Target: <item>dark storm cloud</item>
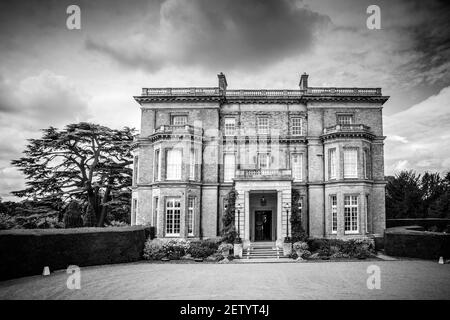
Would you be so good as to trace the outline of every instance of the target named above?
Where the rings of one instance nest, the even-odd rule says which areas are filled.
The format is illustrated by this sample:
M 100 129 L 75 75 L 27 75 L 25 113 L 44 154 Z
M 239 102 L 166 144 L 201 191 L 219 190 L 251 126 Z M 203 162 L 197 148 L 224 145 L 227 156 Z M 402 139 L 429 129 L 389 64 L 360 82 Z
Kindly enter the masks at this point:
M 121 64 L 153 71 L 168 64 L 183 65 L 195 65 L 233 68 L 262 67 L 303 52 L 307 52 L 313 44 L 315 33 L 330 22 L 328 17 L 314 12 L 302 6 L 302 2 L 286 0 L 250 0 L 244 1 L 200 0 L 187 1 L 177 0 L 168 0 L 162 3 L 159 13 L 159 29 L 155 32 L 151 32 L 144 23 L 141 30 L 133 31 L 141 36 L 126 38 L 119 42 L 98 39 L 91 37 L 86 42 L 86 48 L 109 56 Z

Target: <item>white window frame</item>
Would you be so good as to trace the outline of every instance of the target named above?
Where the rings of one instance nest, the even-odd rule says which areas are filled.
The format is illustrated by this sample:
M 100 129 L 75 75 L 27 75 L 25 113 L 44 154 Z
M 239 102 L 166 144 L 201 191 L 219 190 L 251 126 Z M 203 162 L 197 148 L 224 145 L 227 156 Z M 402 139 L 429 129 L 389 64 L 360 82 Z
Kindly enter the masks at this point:
M 357 195 L 344 195 L 344 234 L 359 234 L 359 200 Z
M 337 123 L 340 125 L 349 125 L 353 124 L 353 115 L 351 114 L 341 114 L 337 115 Z
M 336 148 L 332 148 L 331 150 L 330 148 L 328 152 L 329 156 L 329 180 L 333 180 L 337 179 L 337 152 Z
M 331 233 L 333 234 L 337 234 L 338 223 L 337 210 L 337 195 L 331 195 L 330 198 L 331 217 Z
M 181 180 L 182 178 L 183 155 L 181 149 L 168 149 L 166 153 L 166 180 Z M 171 153 L 178 153 L 179 155 L 179 160 L 175 162 L 176 161 L 172 160 L 176 158 L 171 158 Z M 171 162 L 174 161 L 173 163 Z
M 165 199 L 165 235 L 168 236 L 179 237 L 181 229 L 181 199 L 178 197 L 169 197 Z
M 304 134 L 304 119 L 301 117 L 295 117 L 291 118 L 291 134 L 297 136 L 303 136 Z
M 153 180 L 156 181 L 160 181 L 161 179 L 161 150 L 162 149 L 158 148 L 154 150 L 154 157 L 153 176 Z
M 195 211 L 196 205 L 196 197 L 192 196 L 189 196 L 188 199 L 188 210 L 186 219 L 187 221 L 187 232 L 188 236 L 194 236 Z
M 257 119 L 257 130 L 258 134 L 269 134 L 269 118 L 266 116 L 258 116 Z
M 236 166 L 236 157 L 234 153 L 225 153 L 224 156 L 224 182 L 232 182 L 235 176 Z M 233 163 L 228 163 L 227 159 L 233 159 L 232 162 Z
M 357 179 L 358 177 L 358 148 L 354 147 L 349 147 L 351 148 L 345 148 L 343 152 L 344 154 L 343 158 L 344 162 L 344 178 L 347 179 Z M 353 159 L 349 156 L 353 154 L 354 154 L 355 158 Z
M 292 176 L 295 182 L 296 181 L 302 181 L 303 179 L 303 158 L 303 153 L 292 153 L 291 156 L 291 166 Z M 296 161 L 295 163 L 294 158 L 296 158 L 298 157 L 299 164 L 297 165 L 295 165 Z
M 177 125 L 181 126 L 183 125 L 187 125 L 188 122 L 187 115 L 172 115 L 172 125 Z
M 257 161 L 258 163 L 258 169 L 269 169 L 271 166 L 271 154 L 266 152 L 260 152 L 262 153 L 258 153 Z M 265 164 L 265 166 L 263 166 L 261 165 Z
M 196 180 L 197 172 L 198 153 L 198 149 L 195 148 L 190 150 L 190 164 L 189 175 L 189 179 L 193 181 Z
M 370 157 L 370 153 L 368 149 L 364 149 L 363 152 L 363 169 L 364 179 L 369 179 L 371 178 L 371 174 Z
M 227 136 L 234 136 L 236 133 L 236 119 L 231 117 L 226 117 L 224 120 L 224 135 Z

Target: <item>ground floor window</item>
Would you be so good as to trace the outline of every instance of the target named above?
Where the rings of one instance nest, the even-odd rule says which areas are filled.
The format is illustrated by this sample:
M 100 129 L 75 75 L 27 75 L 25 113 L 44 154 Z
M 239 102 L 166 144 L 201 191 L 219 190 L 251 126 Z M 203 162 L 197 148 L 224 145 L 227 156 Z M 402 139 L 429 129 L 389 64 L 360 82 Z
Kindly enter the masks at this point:
M 332 226 L 332 233 L 337 233 L 337 197 L 336 195 L 332 195 L 330 199 L 331 204 L 331 208 Z
M 166 203 L 166 236 L 179 236 L 180 234 L 180 226 L 181 206 L 180 199 L 178 198 L 167 198 Z
M 345 196 L 344 199 L 344 210 L 345 232 L 347 233 L 357 233 L 358 231 L 358 197 L 356 196 Z
M 154 197 L 154 202 L 153 219 L 153 226 L 156 227 L 157 225 L 158 210 L 159 204 L 159 197 Z
M 187 222 L 188 236 L 194 236 L 194 224 L 195 204 L 195 197 L 189 197 L 188 200 L 188 207 Z

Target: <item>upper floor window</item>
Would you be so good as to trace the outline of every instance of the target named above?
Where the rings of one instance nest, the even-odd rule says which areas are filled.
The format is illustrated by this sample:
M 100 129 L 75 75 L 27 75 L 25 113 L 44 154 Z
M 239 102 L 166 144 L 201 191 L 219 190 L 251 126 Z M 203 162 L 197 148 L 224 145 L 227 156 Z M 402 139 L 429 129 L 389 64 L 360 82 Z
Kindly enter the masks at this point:
M 338 124 L 345 125 L 349 125 L 353 123 L 353 115 L 338 115 L 337 120 L 338 120 Z
M 187 218 L 187 228 L 188 236 L 193 236 L 194 234 L 194 221 L 196 197 L 188 197 L 188 210 L 186 220 Z
M 175 125 L 186 125 L 187 123 L 187 116 L 185 115 L 176 115 L 172 116 L 172 124 Z
M 268 134 L 269 130 L 269 121 L 268 117 L 258 117 L 257 120 L 257 129 L 259 134 Z
M 294 179 L 294 180 L 301 181 L 302 179 L 303 158 L 303 154 L 292 154 L 291 159 L 291 163 L 292 175 Z
M 153 173 L 154 181 L 159 181 L 160 179 L 160 149 L 156 149 L 154 152 L 154 169 Z
M 166 162 L 166 174 L 167 180 L 181 180 L 182 166 L 182 151 L 178 149 L 172 149 L 167 151 Z
M 356 196 L 345 196 L 344 199 L 344 216 L 345 232 L 348 233 L 358 233 L 359 228 L 358 227 L 358 197 Z
M 225 132 L 224 132 L 226 136 L 234 136 L 235 134 L 235 118 L 225 118 L 224 125 Z
M 233 153 L 228 153 L 224 155 L 224 182 L 232 182 L 232 181 L 235 176 L 235 154 Z
M 358 163 L 357 162 L 357 157 L 358 149 L 356 148 L 346 148 L 344 151 L 344 178 L 357 178 L 357 171 L 358 173 L 357 167 Z
M 191 180 L 195 180 L 197 175 L 198 154 L 198 149 L 191 149 L 190 156 L 190 164 L 189 179 Z
M 304 131 L 303 124 L 304 123 L 303 119 L 299 117 L 296 117 L 291 119 L 291 131 L 292 135 L 304 135 Z
M 368 149 L 365 149 L 363 155 L 363 160 L 364 178 L 366 179 L 370 179 L 371 177 L 371 171 L 370 158 L 370 154 Z
M 333 149 L 329 149 L 329 179 L 336 179 L 337 177 L 337 163 L 336 154 L 336 150 L 334 147 Z
M 259 169 L 266 169 L 270 167 L 271 159 L 271 155 L 268 153 L 259 153 L 258 156 L 258 165 Z

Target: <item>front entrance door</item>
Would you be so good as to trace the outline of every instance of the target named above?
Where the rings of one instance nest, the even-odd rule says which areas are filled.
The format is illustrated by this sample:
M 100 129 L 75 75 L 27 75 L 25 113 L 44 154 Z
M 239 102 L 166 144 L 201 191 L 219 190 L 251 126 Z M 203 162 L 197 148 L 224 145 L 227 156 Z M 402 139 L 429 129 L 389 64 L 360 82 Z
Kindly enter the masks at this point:
M 271 241 L 272 239 L 271 232 L 272 234 L 272 211 L 268 210 L 263 210 L 265 211 L 255 211 L 255 241 Z

